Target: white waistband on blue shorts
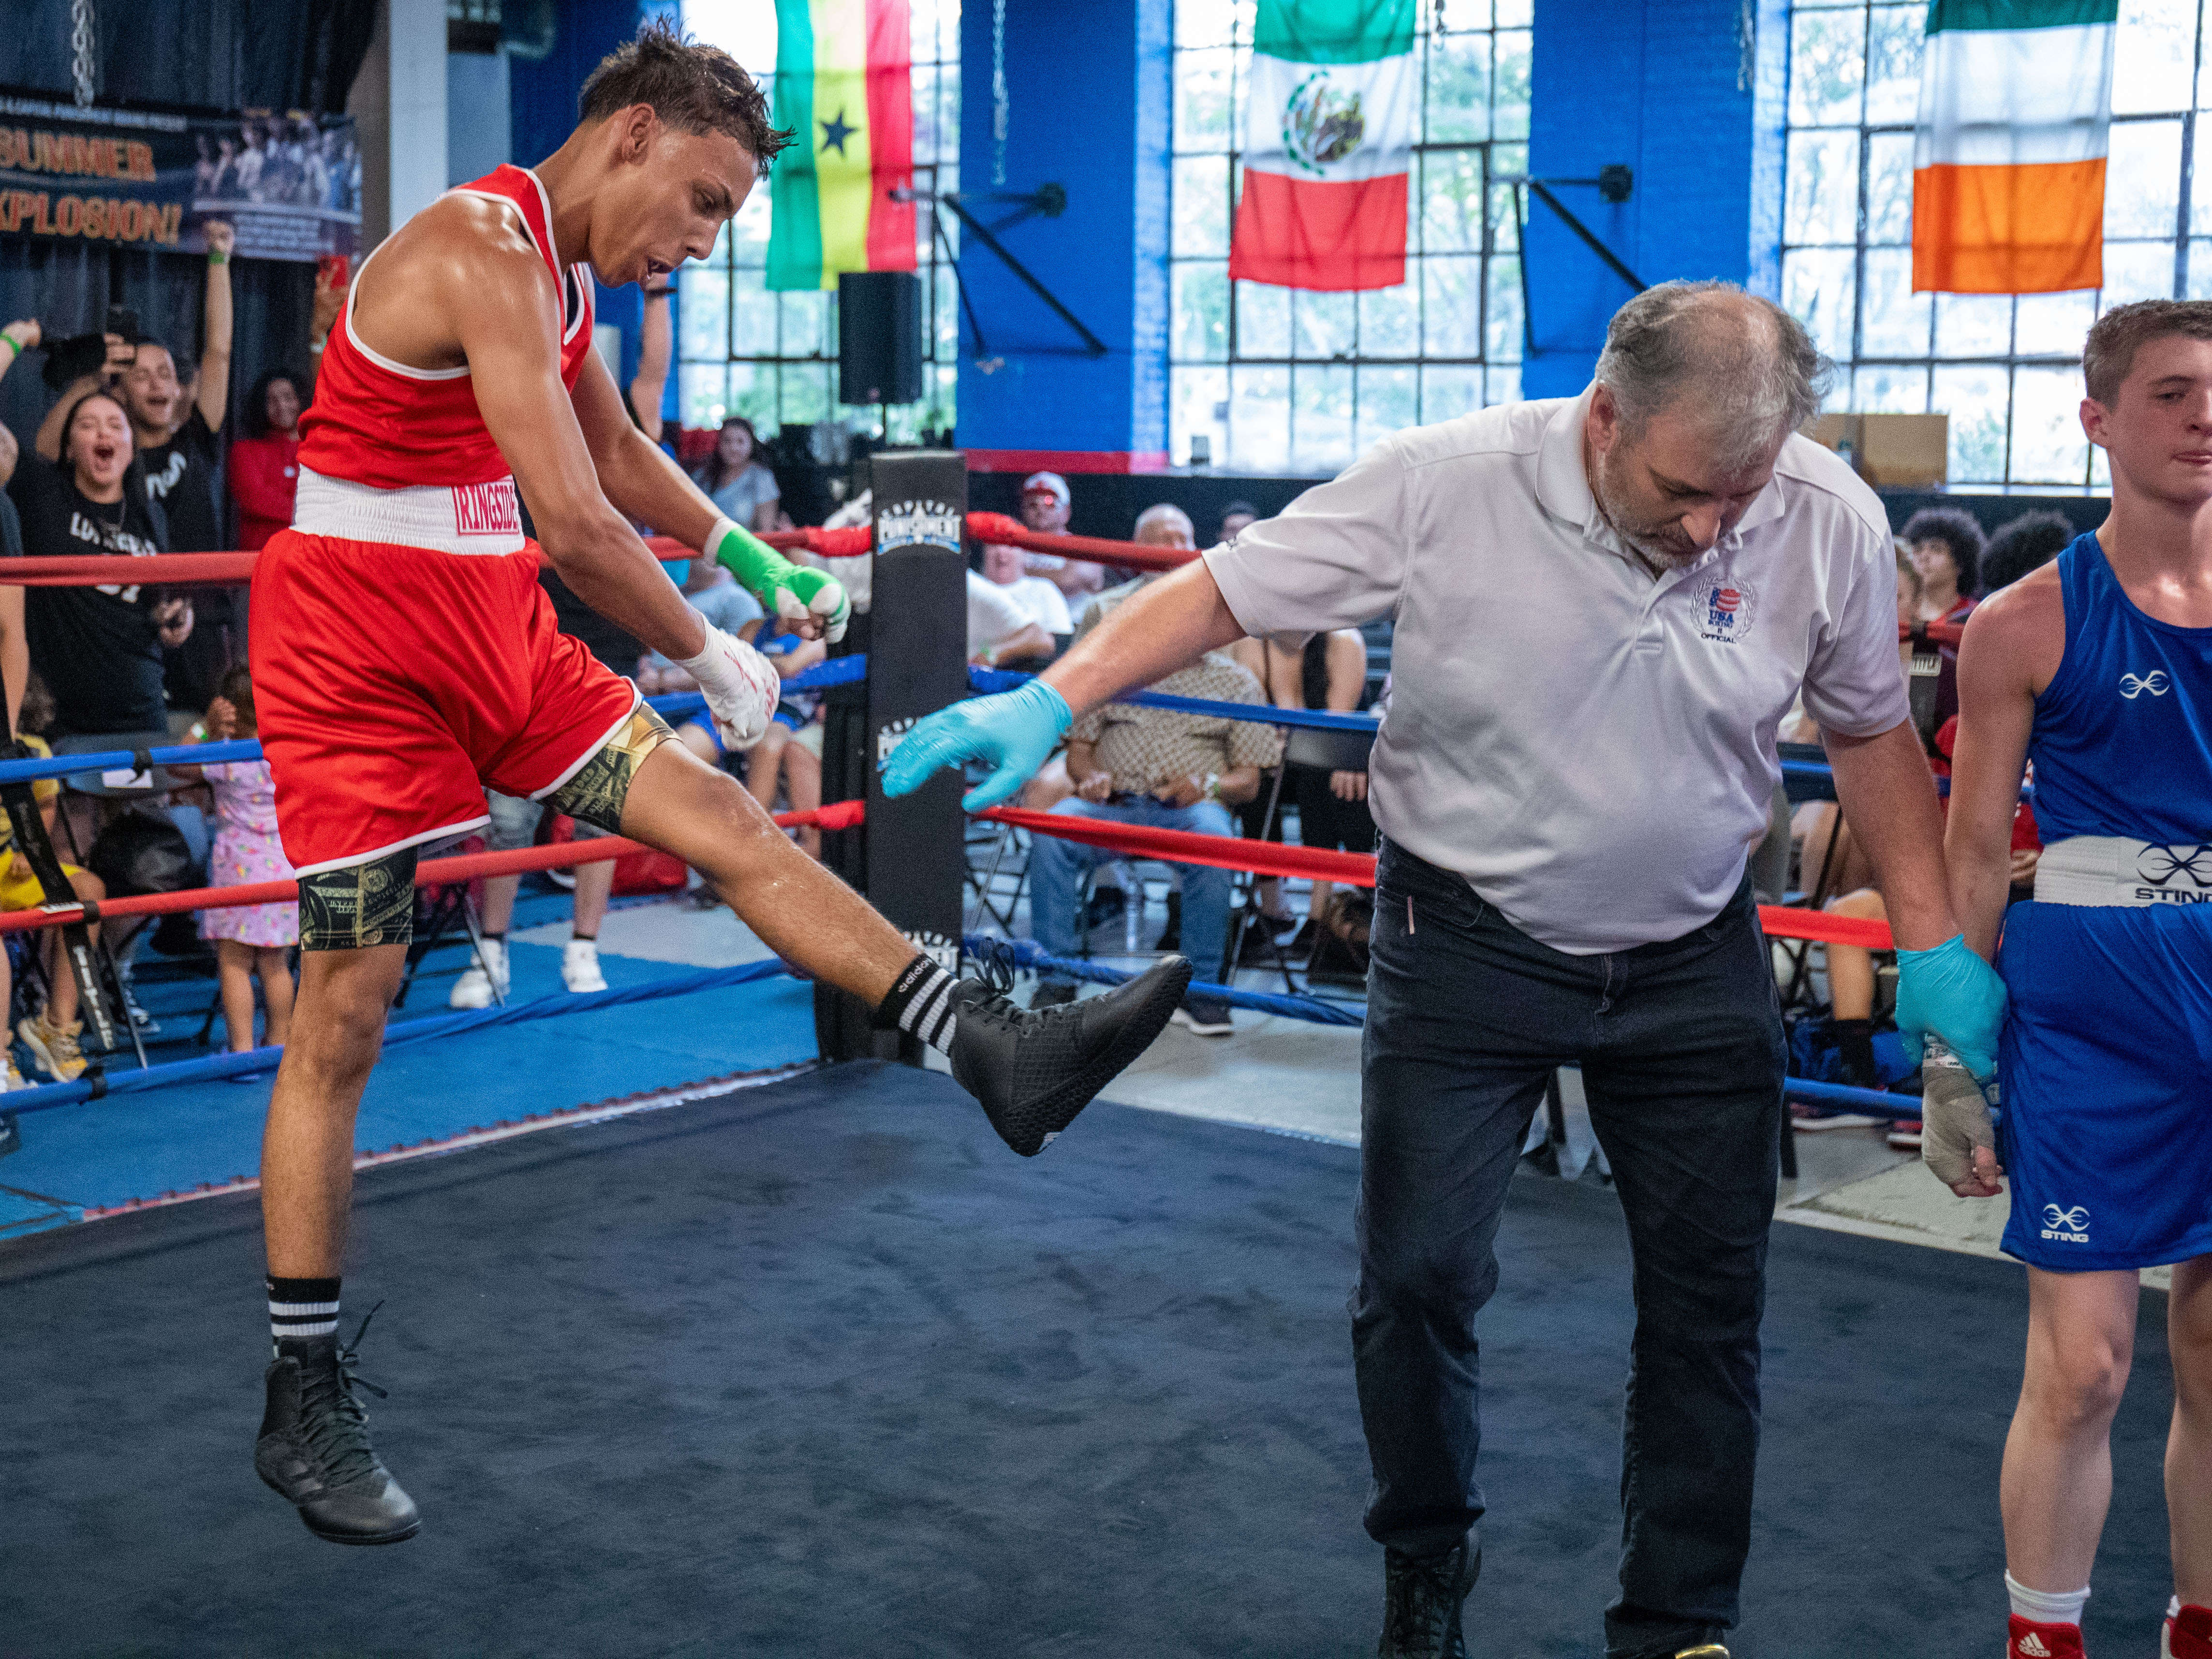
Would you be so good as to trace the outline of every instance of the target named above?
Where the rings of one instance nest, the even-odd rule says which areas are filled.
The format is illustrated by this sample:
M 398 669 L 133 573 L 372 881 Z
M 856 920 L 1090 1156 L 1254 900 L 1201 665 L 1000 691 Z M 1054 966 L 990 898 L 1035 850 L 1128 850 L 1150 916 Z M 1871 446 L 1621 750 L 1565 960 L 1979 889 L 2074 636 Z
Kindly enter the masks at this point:
M 2212 903 L 2212 843 L 2161 844 L 2116 836 L 2074 836 L 2044 848 L 2036 869 L 2034 896 L 2038 902 L 2079 906 L 2145 908 L 2161 904 Z
M 403 545 L 462 555 L 515 553 L 525 546 L 514 483 L 511 477 L 481 483 L 450 486 L 416 486 L 387 489 L 318 474 L 302 466 L 299 474 L 292 527 L 301 533 Z

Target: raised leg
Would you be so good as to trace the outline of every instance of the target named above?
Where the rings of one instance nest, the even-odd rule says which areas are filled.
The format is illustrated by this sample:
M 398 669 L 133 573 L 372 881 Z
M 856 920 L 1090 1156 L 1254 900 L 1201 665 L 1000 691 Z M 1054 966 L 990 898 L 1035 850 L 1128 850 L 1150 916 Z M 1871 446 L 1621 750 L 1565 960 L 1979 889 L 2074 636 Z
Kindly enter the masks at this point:
M 787 961 L 874 1006 L 882 1002 L 917 948 L 827 869 L 794 846 L 753 797 L 733 779 L 703 764 L 680 744 L 663 743 L 641 762 L 624 798 L 622 833 L 669 852 L 700 871 L 739 916 Z

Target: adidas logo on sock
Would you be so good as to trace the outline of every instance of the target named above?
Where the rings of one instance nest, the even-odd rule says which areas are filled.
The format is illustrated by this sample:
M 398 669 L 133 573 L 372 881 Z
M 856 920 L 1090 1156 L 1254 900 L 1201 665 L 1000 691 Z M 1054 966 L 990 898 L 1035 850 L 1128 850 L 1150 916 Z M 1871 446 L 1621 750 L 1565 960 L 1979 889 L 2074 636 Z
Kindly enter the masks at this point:
M 2051 1659 L 2051 1651 L 2035 1632 L 2030 1631 L 2021 1638 L 2017 1650 L 2023 1659 Z

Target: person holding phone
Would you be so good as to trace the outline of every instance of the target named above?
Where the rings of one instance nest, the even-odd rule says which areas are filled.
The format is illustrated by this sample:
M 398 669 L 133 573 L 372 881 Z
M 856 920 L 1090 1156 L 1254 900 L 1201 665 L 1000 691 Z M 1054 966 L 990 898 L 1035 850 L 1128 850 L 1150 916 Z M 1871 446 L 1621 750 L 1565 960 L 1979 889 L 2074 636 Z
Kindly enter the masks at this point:
M 64 420 L 86 395 L 98 388 L 111 392 L 127 414 L 134 459 L 149 498 L 160 507 L 165 523 L 161 551 L 211 551 L 228 547 L 216 485 L 222 431 L 228 410 L 234 327 L 229 263 L 235 240 L 233 226 L 211 220 L 202 228 L 207 246 L 204 344 L 193 395 L 187 399 L 171 348 L 141 328 L 136 310 L 110 305 L 106 321 L 106 355 L 100 369 L 78 377 L 68 386 L 38 430 L 33 447 L 50 462 L 62 456 Z M 198 628 L 187 627 L 163 658 L 163 678 L 168 703 L 198 711 L 213 697 L 221 675 L 243 651 L 243 611 L 231 590 L 210 588 L 198 594 Z

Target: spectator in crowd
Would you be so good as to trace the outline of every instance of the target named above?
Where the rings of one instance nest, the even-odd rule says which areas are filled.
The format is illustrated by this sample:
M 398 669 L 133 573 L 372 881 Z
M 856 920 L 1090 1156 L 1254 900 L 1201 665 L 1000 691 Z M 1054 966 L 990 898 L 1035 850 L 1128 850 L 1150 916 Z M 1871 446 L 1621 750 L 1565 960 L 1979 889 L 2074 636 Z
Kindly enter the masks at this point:
M 820 692 L 792 692 L 782 697 L 760 742 L 745 753 L 747 790 L 765 811 L 775 813 L 780 789 L 791 812 L 806 812 L 818 809 L 822 801 L 822 754 L 824 732 Z M 751 641 L 761 647 L 784 680 L 792 679 L 826 659 L 827 647 L 820 641 L 798 642 L 787 635 L 776 641 Z M 796 830 L 797 844 L 812 858 L 821 856 L 820 830 L 809 824 Z M 753 625 L 756 634 L 765 626 L 758 622 Z
M 730 416 L 723 422 L 714 453 L 694 477 L 700 487 L 735 524 L 757 532 L 771 530 L 781 493 L 772 471 L 754 459 L 759 444 L 752 422 L 742 416 Z
M 258 552 L 276 532 L 290 526 L 298 481 L 299 418 L 302 405 L 298 382 L 288 370 L 270 370 L 257 379 L 242 410 L 245 432 L 232 446 L 228 477 L 230 493 L 239 509 L 239 547 Z
M 506 999 L 511 985 L 511 965 L 507 939 L 520 886 L 520 875 L 485 877 L 479 936 L 471 964 L 457 980 L 448 995 L 451 1007 L 478 1010 Z M 571 935 L 563 946 L 562 981 L 570 993 L 582 994 L 607 988 L 598 956 L 598 936 L 612 893 L 614 860 L 609 859 L 574 865 Z M 532 846 L 545 809 L 542 803 L 486 790 L 489 823 L 483 831 L 488 851 L 508 851 Z M 574 821 L 574 838 L 579 842 L 606 837 L 610 833 L 579 819 Z
M 673 349 L 670 296 L 673 289 L 665 277 L 643 289 L 639 364 L 626 398 L 634 420 L 651 441 L 659 445 L 665 440 L 662 406 Z M 732 514 L 734 521 L 752 525 Z
M 1254 797 L 1262 769 L 1279 761 L 1281 742 L 1273 726 L 1216 715 L 1198 715 L 1118 703 L 1103 705 L 1079 720 L 1070 732 L 1066 764 L 1078 793 L 1051 809 L 1056 815 L 1228 836 L 1233 833 L 1232 811 Z M 1113 851 L 1038 835 L 1030 856 L 1033 932 L 1047 953 L 1071 957 L 1079 945 L 1079 881 L 1083 872 L 1116 857 Z M 1176 864 L 1182 890 L 1181 944 L 1204 978 L 1219 971 L 1225 944 L 1232 878 L 1224 869 Z M 1258 705 L 1265 701 L 1257 680 L 1224 653 L 1215 652 L 1157 683 L 1151 690 L 1175 696 Z M 1188 996 L 1174 1018 L 1200 1036 L 1224 1036 L 1234 1028 L 1228 1004 Z M 1075 1000 L 1075 983 L 1047 972 L 1031 1006 L 1046 1006 Z
M 258 978 L 266 1010 L 265 1043 L 280 1047 L 287 1039 L 295 995 L 289 953 L 298 943 L 298 905 L 293 899 L 276 902 L 204 910 L 199 916 L 198 936 L 216 945 L 219 988 L 230 1052 L 246 1052 L 254 1048 L 254 981 Z M 219 821 L 209 863 L 210 886 L 236 886 L 290 879 L 295 874 L 279 842 L 271 770 L 265 758 L 169 769 L 180 776 L 202 778 L 212 789 Z M 217 743 L 256 738 L 258 730 L 252 680 L 242 663 L 228 670 L 205 714 L 205 738 Z M 260 1076 L 253 1072 L 234 1079 L 242 1081 Z
M 52 1082 L 75 1081 L 86 1068 L 78 1042 L 81 1032 L 79 988 L 60 948 L 59 928 L 46 928 L 36 936 L 48 989 L 46 1007 L 34 1014 L 28 1012 L 13 1029 L 32 1056 L 34 1068 Z M 52 752 L 40 732 L 52 716 L 52 700 L 36 674 L 10 662 L 8 690 L 21 740 L 31 755 L 47 758 Z M 27 859 L 14 843 L 12 823 L 0 812 L 0 913 L 33 908 L 49 901 Z M 89 872 L 64 861 L 61 870 L 78 902 L 105 899 L 105 884 Z M 55 836 L 60 783 L 53 779 L 35 781 L 32 790 L 50 841 Z M 12 972 L 4 951 L 0 951 L 0 1016 L 12 1006 Z M 5 1086 L 13 1089 L 25 1085 L 10 1053 L 5 1065 Z M 100 926 L 93 923 L 88 930 L 96 942 Z
M 1911 548 L 1911 559 L 1921 579 L 1922 591 L 1915 621 L 1961 625 L 1975 607 L 1984 538 L 1977 520 L 1965 511 L 1951 508 L 1925 508 L 1911 515 L 1900 535 Z M 1937 642 L 1939 665 L 1933 719 L 1937 726 L 1958 714 L 1956 642 Z
M 1024 480 L 1019 499 L 1019 516 L 1029 529 L 1042 533 L 1066 534 L 1073 499 L 1066 480 L 1055 471 L 1037 471 Z M 1027 570 L 1058 586 L 1071 607 L 1107 586 L 1105 568 L 1091 562 L 1065 559 L 1056 555 L 1032 552 L 1026 556 Z
M 986 665 L 1028 664 L 1039 659 L 1049 662 L 1056 645 L 1049 631 L 1032 618 L 1032 611 L 1005 587 L 971 570 L 967 573 L 967 653 L 969 662 Z
M 311 368 L 319 372 L 329 333 L 344 310 L 350 281 L 349 261 L 343 256 L 325 256 L 317 261 L 308 345 Z
M 1019 548 L 987 544 L 981 550 L 981 575 L 998 586 L 1027 613 L 1028 618 L 1048 634 L 1062 640 L 1073 632 L 1073 623 L 1064 595 L 1058 586 L 1043 577 L 1027 574 L 1024 552 Z
M 1278 708 L 1346 713 L 1358 710 L 1366 701 L 1367 660 L 1365 639 L 1356 629 L 1237 641 L 1228 649 L 1262 684 L 1269 702 Z M 1364 771 L 1330 771 L 1296 765 L 1285 780 L 1280 799 L 1298 807 L 1301 844 L 1311 848 L 1372 854 L 1376 830 L 1366 805 L 1367 775 Z M 1288 947 L 1292 955 L 1317 951 L 1324 932 L 1342 948 L 1328 953 L 1340 968 L 1364 967 L 1366 908 L 1352 902 L 1338 915 L 1331 882 L 1314 880 L 1308 914 Z M 1272 780 L 1263 776 L 1261 794 L 1239 814 L 1246 837 L 1283 840 L 1282 813 L 1271 823 L 1261 823 Z M 1261 878 L 1257 885 L 1261 928 L 1272 924 L 1278 931 L 1292 921 L 1273 878 Z
M 1910 547 L 1911 560 L 1923 581 L 1923 594 L 1917 621 L 1963 622 L 1973 607 L 1984 539 L 1978 521 L 1968 513 L 1956 508 L 1925 508 L 1911 515 L 1900 536 Z
M 186 397 L 178 362 L 167 345 L 152 337 L 111 343 L 110 361 L 100 374 L 81 377 L 66 388 L 39 429 L 33 447 L 50 462 L 60 455 L 60 419 L 85 393 L 103 386 L 117 396 L 126 412 L 147 494 L 159 506 L 165 521 L 162 550 L 195 553 L 226 548 L 216 487 L 221 431 L 227 413 L 234 330 L 230 257 L 235 242 L 233 227 L 219 220 L 205 222 L 204 346 Z M 197 626 L 167 651 L 163 670 L 171 704 L 196 712 L 204 708 L 223 672 L 243 652 L 243 612 L 232 589 L 210 588 L 196 593 Z
M 1259 514 L 1252 504 L 1240 499 L 1232 501 L 1224 509 L 1217 538 L 1218 544 L 1232 542 L 1243 529 L 1258 520 Z
M 24 603 L 31 659 L 57 700 L 57 751 L 162 744 L 170 738 L 164 695 L 162 648 L 183 644 L 194 626 L 191 599 L 128 581 L 95 586 L 31 589 Z M 29 556 L 135 556 L 166 552 L 166 516 L 149 494 L 126 407 L 116 393 L 97 389 L 83 392 L 55 418 L 58 459 L 50 462 L 39 454 L 21 458 L 8 486 L 21 520 L 24 550 Z M 35 339 L 36 325 L 19 323 L 9 332 L 28 329 Z
M 1979 568 L 1980 591 L 1984 597 L 2018 580 L 2053 560 L 2076 538 L 2073 525 L 2062 513 L 2039 509 L 2009 520 L 1995 532 L 1984 550 Z

